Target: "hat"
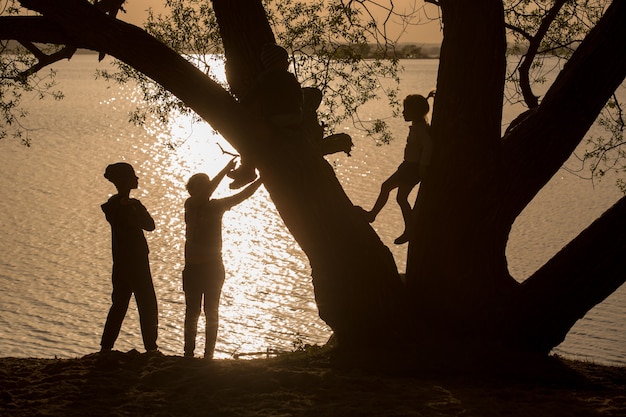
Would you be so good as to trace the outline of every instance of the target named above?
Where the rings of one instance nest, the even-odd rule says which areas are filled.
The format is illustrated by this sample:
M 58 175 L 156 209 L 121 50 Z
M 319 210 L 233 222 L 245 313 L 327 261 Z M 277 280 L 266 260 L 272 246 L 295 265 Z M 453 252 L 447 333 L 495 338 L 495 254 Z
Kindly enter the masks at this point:
M 108 165 L 105 171 L 104 176 L 105 178 L 115 184 L 117 184 L 122 181 L 129 178 L 135 178 L 135 172 L 133 168 L 130 164 L 123 162 L 120 162 Z
M 288 52 L 282 47 L 274 43 L 268 43 L 263 45 L 261 52 L 261 60 L 264 67 L 268 68 L 279 62 L 288 62 L 289 56 Z

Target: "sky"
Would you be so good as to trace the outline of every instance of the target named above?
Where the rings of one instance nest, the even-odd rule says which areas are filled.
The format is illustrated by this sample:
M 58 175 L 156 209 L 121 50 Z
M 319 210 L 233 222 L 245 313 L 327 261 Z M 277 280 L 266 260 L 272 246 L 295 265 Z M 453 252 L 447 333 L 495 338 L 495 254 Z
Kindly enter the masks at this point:
M 440 43 L 442 38 L 442 34 L 439 23 L 436 19 L 438 15 L 436 7 L 429 4 L 424 4 L 423 0 L 403 0 L 397 3 L 404 4 L 401 6 L 395 5 L 399 9 L 405 7 L 404 11 L 409 11 L 412 9 L 418 9 L 420 18 L 423 23 L 410 26 L 406 29 L 405 33 L 401 33 L 401 25 L 397 22 L 388 26 L 389 32 L 392 38 L 398 38 L 399 42 L 403 42 L 421 44 L 436 43 Z M 147 13 L 147 9 L 151 7 L 157 12 L 164 0 L 127 0 L 124 7 L 127 12 L 118 14 L 118 18 L 133 24 L 140 26 Z M 371 9 L 376 14 L 376 18 L 382 20 L 385 16 L 383 9 Z M 380 4 L 391 3 L 391 0 L 379 0 Z

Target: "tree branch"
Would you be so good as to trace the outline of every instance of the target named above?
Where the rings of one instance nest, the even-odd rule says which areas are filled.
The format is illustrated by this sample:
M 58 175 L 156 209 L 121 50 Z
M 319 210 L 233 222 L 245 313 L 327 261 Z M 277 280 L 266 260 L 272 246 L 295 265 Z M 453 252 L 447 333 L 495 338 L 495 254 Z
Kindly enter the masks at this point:
M 15 40 L 19 42 L 46 43 L 61 45 L 65 45 L 73 43 L 73 46 L 89 49 L 89 47 L 76 39 L 71 39 L 66 32 L 63 31 L 49 19 L 43 16 L 0 16 L 0 39 L 5 40 Z
M 43 43 L 63 45 L 71 41 L 71 40 L 64 32 L 57 29 L 54 24 L 44 17 L 40 16 L 5 16 L 0 18 L 0 39 L 5 40 L 15 40 L 25 47 L 37 60 L 36 64 L 13 77 L 14 80 L 20 82 L 44 68 L 63 59 L 70 59 L 76 51 L 77 46 L 67 46 L 54 53 L 49 55 L 43 52 L 35 43 Z
M 160 84 L 179 98 L 225 137 L 238 150 L 254 143 L 254 138 L 259 132 L 254 133 L 254 127 L 239 121 L 247 118 L 245 111 L 228 92 L 185 59 L 140 28 L 110 17 L 85 0 L 57 0 L 53 2 L 45 0 L 20 0 L 22 5 L 43 15 L 46 28 L 50 29 L 50 39 L 46 39 L 45 34 L 40 27 L 37 42 L 47 42 L 64 40 L 66 44 L 106 53 L 128 64 Z M 61 40 L 60 33 L 65 35 Z
M 534 37 L 529 33 L 516 26 L 512 25 L 508 23 L 505 23 L 505 28 L 521 35 L 521 36 L 529 41 Z
M 626 282 L 626 222 L 626 197 L 624 197 L 585 230 L 532 276 L 522 283 L 516 302 L 520 307 L 511 309 L 520 313 L 514 320 L 512 328 L 513 337 L 520 337 L 514 343 L 527 343 L 532 350 L 548 353 L 551 349 L 561 343 L 573 325 L 591 309 L 605 299 Z
M 531 37 L 527 53 L 525 55 L 519 69 L 520 79 L 520 87 L 525 101 L 529 109 L 534 108 L 538 106 L 538 97 L 534 95 L 531 86 L 529 73 L 533 62 L 538 52 L 541 42 L 546 35 L 551 25 L 557 17 L 559 12 L 563 6 L 568 0 L 556 0 L 553 6 L 546 15 L 542 21 L 540 26 L 535 35 Z
M 505 135 L 503 145 L 503 166 L 510 178 L 508 187 L 515 190 L 511 216 L 515 218 L 566 161 L 580 143 L 610 97 L 623 81 L 626 74 L 626 2 L 614 1 L 596 26 L 579 46 L 546 94 L 541 104 Z
M 31 42 L 21 41 L 20 43 L 34 55 L 37 60 L 36 64 L 16 76 L 16 80 L 23 80 L 31 75 L 36 73 L 47 66 L 55 63 L 63 59 L 69 59 L 73 56 L 77 49 L 76 47 L 70 46 L 63 47 L 62 49 L 52 54 L 48 55 L 44 53 Z

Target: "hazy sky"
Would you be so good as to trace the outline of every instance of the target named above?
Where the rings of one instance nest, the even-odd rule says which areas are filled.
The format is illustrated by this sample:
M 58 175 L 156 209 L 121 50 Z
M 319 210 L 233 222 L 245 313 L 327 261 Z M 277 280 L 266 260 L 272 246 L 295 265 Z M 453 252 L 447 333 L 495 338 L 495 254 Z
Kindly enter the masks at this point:
M 442 36 L 438 21 L 432 21 L 428 23 L 409 27 L 405 33 L 400 38 L 400 42 L 423 43 L 440 43 Z M 146 15 L 146 10 L 151 7 L 155 10 L 159 10 L 159 6 L 163 3 L 163 0 L 128 0 L 124 6 L 127 13 L 118 13 L 118 18 L 140 26 Z M 426 5 L 426 9 L 422 10 L 423 21 L 426 22 L 428 18 L 437 18 L 437 13 L 436 8 L 431 5 Z M 421 9 L 424 4 L 422 0 L 404 0 L 399 3 L 415 4 L 417 8 Z M 388 26 L 392 38 L 398 36 L 400 29 L 400 25 Z M 381 10 L 377 11 L 373 10 L 379 14 L 378 18 L 382 19 L 384 15 Z M 390 0 L 381 0 L 381 3 L 390 3 Z

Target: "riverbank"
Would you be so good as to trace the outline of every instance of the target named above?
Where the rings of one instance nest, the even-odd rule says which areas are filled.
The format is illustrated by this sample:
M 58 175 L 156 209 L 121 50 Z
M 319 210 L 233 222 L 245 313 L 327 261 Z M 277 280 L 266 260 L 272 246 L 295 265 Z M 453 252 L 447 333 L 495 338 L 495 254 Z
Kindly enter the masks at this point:
M 551 358 L 539 367 L 520 364 L 501 371 L 478 372 L 479 366 L 466 372 L 391 369 L 364 370 L 348 366 L 339 366 L 325 353 L 295 353 L 269 359 L 208 361 L 156 354 L 141 354 L 133 350 L 125 353 L 115 351 L 106 355 L 96 354 L 70 359 L 0 358 L 0 415 L 9 417 L 18 416 L 227 416 L 250 417 L 273 416 L 373 416 L 379 417 L 410 416 L 474 416 L 479 417 L 502 416 L 585 416 L 626 416 L 626 368 L 601 366 L 590 363 Z

